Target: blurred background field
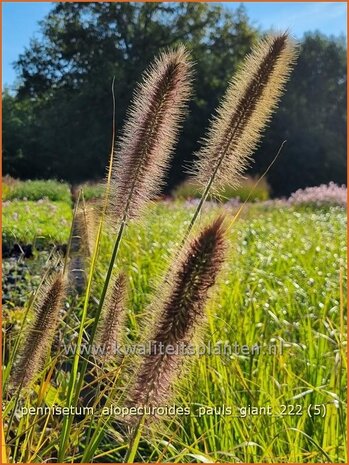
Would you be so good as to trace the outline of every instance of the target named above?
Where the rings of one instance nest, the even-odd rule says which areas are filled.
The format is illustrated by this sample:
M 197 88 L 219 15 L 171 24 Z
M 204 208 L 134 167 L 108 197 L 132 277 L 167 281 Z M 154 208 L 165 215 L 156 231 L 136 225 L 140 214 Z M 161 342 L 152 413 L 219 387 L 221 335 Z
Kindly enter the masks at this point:
M 218 199 L 224 202 L 233 199 L 243 202 L 247 200 L 251 202 L 268 200 L 270 196 L 270 188 L 265 179 L 259 179 L 251 177 L 246 177 L 241 180 L 240 186 L 237 188 L 233 188 L 228 185 L 221 190 L 217 196 Z M 172 196 L 176 199 L 191 199 L 200 198 L 202 194 L 202 186 L 196 184 L 189 179 L 180 184 L 172 193 Z M 215 198 L 212 194 L 211 198 Z
M 73 205 L 75 190 L 67 184 L 51 180 L 45 181 L 20 181 L 7 176 L 2 180 L 3 190 L 3 252 L 5 257 L 21 250 L 17 247 L 26 246 L 41 249 L 54 245 L 62 245 L 67 243 L 73 211 Z M 235 189 L 228 187 L 223 190 L 220 195 L 209 198 L 208 205 L 218 206 L 222 205 L 236 211 L 243 203 L 248 202 L 244 210 L 260 215 L 264 212 L 279 207 L 285 209 L 295 209 L 299 211 L 315 211 L 319 208 L 319 214 L 333 207 L 345 212 L 347 200 L 347 190 L 345 186 L 339 186 L 332 183 L 315 187 L 296 190 L 289 198 L 269 199 L 269 187 L 265 180 L 247 178 L 242 181 L 240 186 Z M 201 191 L 199 186 L 187 181 L 182 184 L 169 196 L 157 199 L 156 203 L 170 206 L 172 203 L 186 210 L 194 207 L 199 200 Z M 86 202 L 92 202 L 92 206 L 97 206 L 104 194 L 104 187 L 102 183 L 86 183 L 78 186 L 78 190 L 82 191 Z
M 346 463 L 346 363 L 345 359 L 346 211 L 342 202 L 345 188 L 339 189 L 336 203 L 333 198 L 333 186 L 323 186 L 310 202 L 305 193 L 298 194 L 299 202 L 289 199 L 247 203 L 230 231 L 231 256 L 215 296 L 208 309 L 209 318 L 204 340 L 212 344 L 237 343 L 241 346 L 258 344 L 264 348 L 260 355 L 232 354 L 200 357 L 180 385 L 178 405 L 189 406 L 194 413 L 201 405 L 209 408 L 231 406 L 235 409 L 248 406 L 271 406 L 276 416 L 211 415 L 179 417 L 142 442 L 138 452 L 137 461 L 165 460 L 169 462 L 299 462 L 323 462 Z M 4 279 L 3 283 L 5 346 L 9 348 L 19 326 L 29 294 L 39 283 L 51 252 L 67 242 L 72 211 L 71 202 L 51 201 L 46 194 L 42 200 L 11 200 L 4 203 L 4 242 L 12 252 L 3 262 Z M 128 336 L 132 341 L 141 331 L 145 310 L 151 299 L 157 282 L 176 247 L 195 209 L 197 198 L 182 200 L 164 199 L 150 206 L 142 222 L 130 226 L 122 244 L 119 266 L 127 272 L 130 295 L 128 303 Z M 126 444 L 119 440 L 117 448 L 114 438 L 119 436 L 112 422 L 107 424 L 105 437 L 95 454 L 106 462 L 122 461 Z M 105 231 L 90 311 L 94 310 L 113 244 L 113 231 Z M 205 208 L 203 222 L 223 211 L 232 220 L 241 203 L 208 201 Z M 326 413 L 324 418 L 308 416 L 307 410 L 310 405 L 325 405 Z M 294 405 L 303 412 L 299 415 L 279 415 L 281 405 Z M 72 295 L 67 302 L 78 316 L 83 302 Z M 268 347 L 282 344 L 283 350 L 271 356 L 263 352 Z M 13 252 L 14 238 L 22 247 Z M 26 246 L 31 245 L 29 258 L 25 258 Z M 38 242 L 38 229 L 44 242 Z M 78 435 L 78 424 L 73 429 Z M 80 460 L 78 451 L 75 460 Z

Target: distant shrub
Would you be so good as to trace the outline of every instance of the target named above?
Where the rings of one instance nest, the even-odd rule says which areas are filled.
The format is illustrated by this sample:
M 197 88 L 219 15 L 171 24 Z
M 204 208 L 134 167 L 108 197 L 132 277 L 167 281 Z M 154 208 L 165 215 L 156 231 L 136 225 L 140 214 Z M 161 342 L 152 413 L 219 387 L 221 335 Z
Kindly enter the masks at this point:
M 18 181 L 10 176 L 7 175 L 2 178 L 2 198 L 3 200 L 7 200 L 9 196 L 11 191 L 14 187 L 14 185 L 18 184 L 19 181 Z
M 346 206 L 347 202 L 347 190 L 346 186 L 339 186 L 332 182 L 327 185 L 324 184 L 319 186 L 313 187 L 308 187 L 304 189 L 299 189 L 290 196 L 289 201 L 292 205 L 329 206 L 333 205 L 336 206 Z
M 249 202 L 264 201 L 269 199 L 270 191 L 269 185 L 264 178 L 259 181 L 258 185 L 254 188 L 258 178 L 247 176 L 242 181 L 239 187 L 235 189 L 230 186 L 225 186 L 221 192 L 219 197 L 221 201 L 228 201 L 231 199 L 237 199 L 243 202 L 249 198 Z M 172 194 L 174 198 L 184 200 L 201 198 L 203 189 L 195 182 L 189 179 L 185 181 L 174 190 Z
M 61 201 L 71 203 L 71 196 L 68 184 L 59 182 L 54 180 L 36 180 L 20 181 L 6 176 L 3 180 L 3 200 L 22 200 L 35 201 L 43 199 L 48 199 L 52 201 Z
M 105 193 L 105 184 L 99 183 L 86 183 L 79 186 L 78 185 L 78 190 L 82 189 L 83 191 L 84 196 L 85 200 L 102 199 Z
M 2 197 L 4 200 L 8 199 L 10 191 L 10 187 L 6 184 L 3 181 L 2 188 Z

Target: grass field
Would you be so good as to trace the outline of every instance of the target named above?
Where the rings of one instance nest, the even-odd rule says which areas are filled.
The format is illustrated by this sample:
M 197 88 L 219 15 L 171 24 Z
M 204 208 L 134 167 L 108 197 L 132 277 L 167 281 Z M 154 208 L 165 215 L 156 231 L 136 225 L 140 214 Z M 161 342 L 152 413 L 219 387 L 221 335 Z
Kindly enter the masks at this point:
M 284 207 L 264 207 L 256 205 L 247 207 L 230 231 L 230 259 L 207 309 L 207 323 L 203 338 L 205 343 L 213 345 L 229 343 L 235 347 L 231 354 L 207 355 L 196 358 L 178 383 L 173 405 L 190 409 L 190 415 L 170 417 L 151 428 L 142 438 L 135 461 L 157 462 L 300 462 L 325 462 L 346 463 L 346 307 L 345 294 L 346 216 L 343 208 L 320 209 Z M 188 203 L 158 203 L 150 209 L 141 224 L 134 224 L 127 230 L 117 264 L 127 272 L 130 292 L 128 304 L 128 339 L 135 342 L 142 333 L 148 304 L 157 291 L 157 284 L 178 244 L 195 208 Z M 121 462 L 128 445 L 114 419 L 97 415 L 74 422 L 67 461 Z M 36 426 L 30 429 L 30 417 L 15 417 L 9 442 L 13 461 L 42 462 L 55 457 L 62 418 L 49 416 L 36 419 Z M 23 202 L 4 208 L 4 238 L 11 236 L 15 224 L 17 238 L 35 238 L 45 215 L 40 204 Z M 21 405 L 62 403 L 66 395 L 68 375 L 58 364 L 53 369 L 51 387 L 26 396 Z M 89 312 L 92 317 L 112 247 L 111 232 L 104 237 Z M 21 307 L 11 306 L 11 289 L 5 309 L 5 361 L 23 311 Z M 69 220 L 71 212 L 54 203 L 57 223 L 49 222 L 53 232 L 46 231 L 51 241 L 61 243 L 67 241 L 70 228 L 58 226 L 60 219 Z M 82 305 L 81 298 L 70 296 L 67 341 L 72 340 Z M 223 211 L 232 218 L 235 210 L 230 207 L 206 206 L 205 219 Z M 28 271 L 44 262 L 42 253 L 37 252 L 34 258 L 27 261 Z M 16 223 L 13 213 L 25 209 L 26 221 Z M 110 388 L 109 401 L 117 404 L 119 389 Z M 14 407 L 9 395 L 6 403 L 8 415 Z M 121 380 L 121 392 L 127 389 L 127 380 Z M 96 431 L 105 430 L 103 437 L 96 439 Z M 251 354 L 251 348 L 257 344 L 261 349 Z
M 4 247 L 9 251 L 15 243 L 22 245 L 26 245 L 30 244 L 34 246 L 48 248 L 50 244 L 61 244 L 68 241 L 70 225 L 72 218 L 72 210 L 70 205 L 62 201 L 53 202 L 42 200 L 38 202 L 17 200 L 3 203 L 3 212 L 2 233 Z

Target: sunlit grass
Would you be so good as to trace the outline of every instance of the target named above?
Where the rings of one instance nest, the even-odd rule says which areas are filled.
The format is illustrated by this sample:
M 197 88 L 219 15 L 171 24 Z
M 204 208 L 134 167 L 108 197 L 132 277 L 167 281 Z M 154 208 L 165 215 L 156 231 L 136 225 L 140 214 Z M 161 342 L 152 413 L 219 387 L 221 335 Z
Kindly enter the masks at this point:
M 232 228 L 230 258 L 218 289 L 207 310 L 208 320 L 204 341 L 214 344 L 227 342 L 250 346 L 261 345 L 261 354 L 206 355 L 195 360 L 178 387 L 178 397 L 172 401 L 178 406 L 190 407 L 192 414 L 168 419 L 144 435 L 135 461 L 200 462 L 346 462 L 346 424 L 345 293 L 346 216 L 343 209 L 337 208 L 322 210 L 282 208 L 261 209 L 257 206 L 248 208 Z M 137 341 L 143 328 L 146 306 L 150 302 L 158 281 L 182 237 L 194 207 L 179 203 L 157 204 L 149 210 L 142 223 L 132 225 L 126 232 L 117 265 L 128 273 L 130 292 L 128 308 L 128 338 Z M 113 418 L 97 417 L 77 420 L 74 424 L 66 461 L 118 462 L 123 460 L 127 446 Z M 40 418 L 25 416 L 14 420 L 15 427 L 8 438 L 11 460 L 43 461 L 55 456 L 63 418 L 55 416 Z M 48 366 L 52 368 L 51 385 L 41 380 L 30 399 L 28 393 L 21 402 L 26 406 L 44 403 L 63 403 L 67 392 L 68 373 L 56 359 L 60 346 L 56 346 Z M 104 238 L 89 311 L 90 318 L 96 305 L 113 243 L 110 231 Z M 70 307 L 73 312 L 65 328 L 64 340 L 69 341 L 77 329 L 82 305 L 81 299 L 71 298 Z M 111 403 L 120 396 L 118 369 L 116 365 L 107 392 Z M 242 415 L 241 407 L 270 407 L 272 414 Z M 215 215 L 220 208 L 207 204 L 204 218 Z M 6 403 L 8 413 L 14 401 L 9 397 Z M 211 414 L 198 416 L 201 407 Z M 231 408 L 233 415 L 223 415 L 227 407 Z M 6 334 L 3 342 L 7 348 L 8 339 Z M 234 211 L 226 209 L 227 214 L 233 216 Z
M 72 212 L 71 207 L 68 203 L 59 201 L 53 202 L 46 200 L 42 200 L 38 202 L 30 201 L 13 200 L 3 203 L 2 228 L 3 246 L 10 250 L 13 245 L 17 243 L 23 246 L 29 244 L 39 248 L 47 247 L 51 244 L 62 244 L 67 242 L 69 234 L 70 225 L 72 218 Z

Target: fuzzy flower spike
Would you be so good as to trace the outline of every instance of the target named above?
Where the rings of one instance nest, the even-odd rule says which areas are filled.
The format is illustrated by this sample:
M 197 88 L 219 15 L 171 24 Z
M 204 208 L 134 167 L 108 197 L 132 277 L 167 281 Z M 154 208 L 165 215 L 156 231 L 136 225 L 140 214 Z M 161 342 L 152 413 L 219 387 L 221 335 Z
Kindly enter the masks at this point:
M 297 55 L 297 46 L 287 33 L 277 35 L 271 35 L 260 41 L 246 58 L 241 68 L 232 80 L 212 122 L 207 136 L 204 140 L 202 149 L 198 153 L 194 168 L 194 174 L 197 180 L 205 189 L 206 196 L 211 188 L 216 193 L 225 185 L 237 186 L 242 173 L 246 167 L 266 125 L 275 109 L 291 71 Z
M 62 308 L 63 302 L 66 292 L 66 277 L 61 273 L 57 273 L 50 278 L 40 291 L 35 308 L 35 317 L 30 329 L 28 331 L 22 348 L 20 352 L 19 360 L 15 368 L 12 381 L 13 385 L 18 386 L 27 386 L 39 371 L 51 347 L 52 341 L 59 322 L 59 314 Z
M 103 352 L 100 358 L 101 362 L 105 362 L 110 361 L 116 358 L 115 351 L 118 347 L 122 346 L 124 330 L 125 330 L 124 323 L 126 315 L 126 310 L 125 303 L 127 288 L 127 281 L 125 273 L 120 273 L 113 282 L 108 298 L 106 299 L 103 311 L 102 319 L 97 329 L 97 344 Z
M 172 384 L 176 377 L 180 376 L 180 370 L 183 360 L 183 356 L 172 352 L 173 348 L 177 349 L 193 342 L 199 330 L 205 321 L 205 306 L 209 296 L 209 290 L 215 283 L 224 261 L 227 247 L 225 236 L 226 228 L 222 217 L 220 217 L 204 228 L 197 236 L 193 238 L 180 254 L 179 259 L 168 274 L 160 292 L 161 298 L 152 305 L 151 311 L 155 313 L 156 317 L 150 326 L 151 353 L 142 359 L 136 372 L 134 382 L 129 394 L 128 403 L 132 406 L 140 405 L 157 406 L 168 400 L 171 393 Z M 166 351 L 170 347 L 171 351 Z
M 111 185 L 111 207 L 110 211 L 115 221 L 121 219 L 125 221 L 140 214 L 144 205 L 160 191 L 169 162 L 191 90 L 191 65 L 188 54 L 184 47 L 180 46 L 176 49 L 162 53 L 153 63 L 143 75 L 143 79 L 136 90 L 119 146 L 116 152 Z

